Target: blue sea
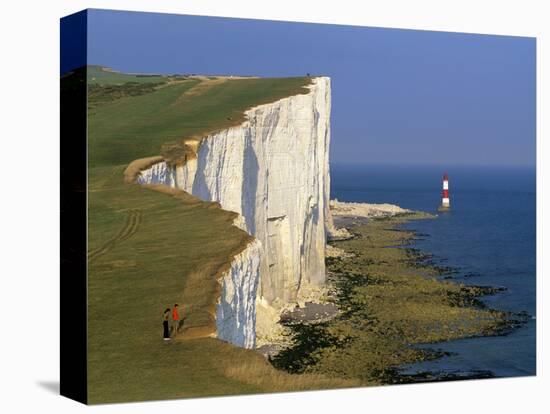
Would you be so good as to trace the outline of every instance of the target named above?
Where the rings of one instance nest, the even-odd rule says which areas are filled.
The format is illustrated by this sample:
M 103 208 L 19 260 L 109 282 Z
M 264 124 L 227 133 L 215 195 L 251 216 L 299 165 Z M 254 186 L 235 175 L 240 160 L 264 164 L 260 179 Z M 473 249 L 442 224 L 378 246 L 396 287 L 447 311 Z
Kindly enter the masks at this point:
M 536 173 L 534 168 L 520 167 L 448 167 L 451 211 L 439 214 L 436 219 L 411 222 L 405 227 L 418 231 L 422 237 L 412 246 L 433 254 L 436 264 L 454 268 L 459 272 L 451 275 L 453 280 L 466 284 L 505 287 L 505 291 L 482 299 L 490 308 L 515 312 L 527 312 L 530 316 L 524 325 L 505 336 L 482 337 L 425 345 L 430 348 L 451 353 L 439 359 L 403 367 L 405 373 L 432 372 L 454 374 L 488 371 L 497 377 L 536 375 Z M 343 201 L 396 204 L 405 208 L 435 213 L 441 201 L 441 181 L 444 171 L 438 167 L 355 166 L 331 164 L 331 197 Z

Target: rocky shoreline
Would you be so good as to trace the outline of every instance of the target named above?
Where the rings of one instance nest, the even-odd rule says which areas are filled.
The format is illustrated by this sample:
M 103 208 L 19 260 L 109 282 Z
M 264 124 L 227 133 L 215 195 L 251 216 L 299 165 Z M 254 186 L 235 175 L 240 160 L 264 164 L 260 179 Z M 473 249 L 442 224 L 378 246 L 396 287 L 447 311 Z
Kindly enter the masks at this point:
M 463 285 L 445 280 L 441 276 L 451 270 L 434 266 L 429 255 L 408 246 L 419 236 L 411 231 L 402 230 L 401 225 L 411 220 L 434 219 L 433 215 L 401 209 L 397 206 L 331 202 L 335 226 L 346 229 L 350 236 L 333 239 L 327 252 L 327 266 L 330 288 L 324 304 L 307 303 L 304 308 L 300 307 L 288 311 L 280 319 L 287 333 L 287 345 L 267 354 L 274 367 L 293 373 L 317 373 L 333 377 L 358 379 L 365 385 L 430 381 L 455 379 L 438 377 L 432 373 L 420 373 L 416 375 L 401 375 L 398 368 L 402 365 L 438 358 L 445 355 L 435 350 L 418 348 L 415 344 L 436 343 L 462 338 L 505 334 L 521 324 L 520 318 L 511 314 L 487 308 L 479 297 L 498 293 L 502 288 Z M 490 373 L 472 373 L 471 378 L 488 378 Z M 456 373 L 456 379 L 470 378 L 467 373 Z

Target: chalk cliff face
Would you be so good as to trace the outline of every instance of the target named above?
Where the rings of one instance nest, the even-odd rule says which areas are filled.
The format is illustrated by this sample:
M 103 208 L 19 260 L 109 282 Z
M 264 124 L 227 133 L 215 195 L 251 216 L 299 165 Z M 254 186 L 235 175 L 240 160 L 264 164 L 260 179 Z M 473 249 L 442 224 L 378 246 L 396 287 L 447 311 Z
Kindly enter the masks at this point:
M 197 157 L 175 167 L 160 162 L 141 172 L 138 178 L 138 183 L 159 183 L 180 188 L 205 200 L 219 202 L 224 209 L 239 213 L 242 217 L 235 223 L 258 240 L 259 270 L 260 280 L 257 298 L 272 304 L 283 304 L 294 301 L 304 285 L 322 285 L 325 280 L 325 244 L 327 227 L 332 227 L 329 215 L 329 177 L 328 160 L 330 136 L 330 78 L 314 78 L 308 94 L 291 96 L 272 103 L 254 107 L 246 112 L 246 121 L 239 126 L 220 131 L 203 138 L 198 148 Z
M 233 259 L 230 270 L 226 272 L 221 282 L 222 290 L 219 302 L 216 309 L 216 325 L 218 338 L 245 348 L 254 348 L 256 340 L 255 326 L 256 322 L 256 307 L 255 303 L 260 274 L 261 244 L 255 239 L 245 250 Z

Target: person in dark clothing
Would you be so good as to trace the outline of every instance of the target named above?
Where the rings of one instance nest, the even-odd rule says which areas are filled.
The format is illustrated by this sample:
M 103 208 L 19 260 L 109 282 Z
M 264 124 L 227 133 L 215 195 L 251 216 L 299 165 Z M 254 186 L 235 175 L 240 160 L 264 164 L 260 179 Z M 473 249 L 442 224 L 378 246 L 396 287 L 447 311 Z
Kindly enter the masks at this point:
M 163 338 L 166 342 L 166 340 L 170 340 L 170 332 L 169 325 L 170 309 L 168 308 L 167 307 L 163 314 Z

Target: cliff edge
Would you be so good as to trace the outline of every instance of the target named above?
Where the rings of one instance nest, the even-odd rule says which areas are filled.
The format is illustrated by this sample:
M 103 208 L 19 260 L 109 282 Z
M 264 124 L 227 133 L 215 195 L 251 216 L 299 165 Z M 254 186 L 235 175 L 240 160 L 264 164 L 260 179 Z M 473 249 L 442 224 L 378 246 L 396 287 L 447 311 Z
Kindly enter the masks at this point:
M 330 78 L 320 77 L 312 80 L 308 93 L 291 96 L 246 110 L 243 124 L 207 135 L 196 144 L 196 138 L 191 141 L 196 149 L 192 157 L 186 157 L 185 162 L 172 163 L 165 160 L 149 164 L 136 175 L 136 181 L 141 184 L 160 184 L 184 190 L 206 201 L 219 202 L 222 208 L 240 214 L 234 223 L 257 239 L 250 253 L 244 255 L 251 263 L 244 265 L 240 256 L 240 265 L 234 267 L 225 278 L 217 314 L 217 335 L 241 346 L 253 347 L 256 339 L 250 337 L 252 331 L 261 337 L 262 332 L 255 332 L 255 307 L 250 304 L 260 300 L 276 309 L 296 301 L 301 291 L 324 285 L 325 279 L 325 248 L 328 228 L 332 227 L 329 210 L 330 86 Z M 258 264 L 259 290 L 248 289 L 235 299 L 239 282 L 255 275 L 253 262 Z M 231 317 L 227 303 L 233 303 L 235 309 L 248 309 L 239 318 Z M 254 286 L 253 282 L 247 281 L 246 286 Z M 234 292 L 229 301 L 227 292 Z M 248 304 L 243 306 L 235 300 Z M 253 299 L 247 295 L 256 294 Z

